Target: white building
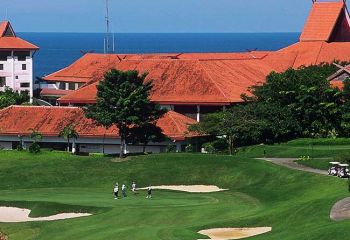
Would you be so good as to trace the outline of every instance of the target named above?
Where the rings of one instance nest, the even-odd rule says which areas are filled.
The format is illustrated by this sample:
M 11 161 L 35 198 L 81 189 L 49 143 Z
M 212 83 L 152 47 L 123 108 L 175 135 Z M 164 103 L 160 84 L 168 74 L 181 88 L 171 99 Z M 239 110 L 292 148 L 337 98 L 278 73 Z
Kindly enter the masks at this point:
M 9 21 L 4 21 L 0 23 L 0 91 L 3 91 L 7 86 L 15 91 L 29 91 L 31 99 L 33 96 L 33 88 L 34 84 L 33 79 L 33 57 L 35 53 L 39 48 L 36 46 L 16 36 L 16 35 Z

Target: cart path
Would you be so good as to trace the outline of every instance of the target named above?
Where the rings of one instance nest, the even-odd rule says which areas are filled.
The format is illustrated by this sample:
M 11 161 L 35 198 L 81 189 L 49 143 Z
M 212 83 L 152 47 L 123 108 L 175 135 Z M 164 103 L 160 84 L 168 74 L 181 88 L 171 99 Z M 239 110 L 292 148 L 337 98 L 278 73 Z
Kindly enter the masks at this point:
M 350 198 L 346 198 L 344 199 L 339 201 L 333 206 L 331 210 L 330 217 L 332 220 L 339 221 L 350 219 Z
M 296 158 L 257 158 L 258 160 L 262 160 L 266 161 L 282 166 L 292 169 L 298 170 L 306 172 L 314 173 L 328 176 L 328 172 L 324 170 L 322 170 L 316 169 L 299 164 L 295 162 L 298 159 Z

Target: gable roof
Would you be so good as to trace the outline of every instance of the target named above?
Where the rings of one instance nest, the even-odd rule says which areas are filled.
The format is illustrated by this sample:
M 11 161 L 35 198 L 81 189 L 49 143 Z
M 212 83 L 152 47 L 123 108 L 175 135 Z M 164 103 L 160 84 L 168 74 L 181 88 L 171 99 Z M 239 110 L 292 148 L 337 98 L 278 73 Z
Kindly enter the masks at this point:
M 305 25 L 302 33 L 300 37 L 300 41 L 329 41 L 333 38 L 343 37 L 341 36 L 332 36 L 333 32 L 335 35 L 335 30 L 337 27 L 337 25 L 344 23 L 341 27 L 347 24 L 349 29 L 349 17 L 344 0 L 341 0 L 336 2 L 321 2 L 315 1 L 312 6 L 312 8 Z M 349 30 L 345 37 L 349 40 Z M 345 33 L 337 33 L 342 35 Z
M 10 22 L 6 21 L 2 21 L 4 22 L 0 22 L 0 50 L 38 50 L 39 48 L 33 44 L 30 43 L 16 36 L 15 32 L 14 32 Z
M 115 126 L 108 129 L 101 126 L 96 125 L 96 123 L 90 119 L 86 118 L 82 109 L 75 107 L 47 107 L 25 106 L 11 106 L 0 111 L 0 120 L 1 124 L 0 129 L 0 135 L 28 135 L 31 133 L 30 129 L 34 129 L 45 136 L 57 136 L 62 129 L 69 124 L 75 124 L 75 127 L 80 137 L 101 137 L 118 138 L 118 130 Z M 188 137 L 194 137 L 199 135 L 187 132 L 188 125 L 196 123 L 196 121 L 180 114 L 170 111 L 157 121 L 157 126 L 160 127 L 165 135 L 174 140 L 183 140 Z

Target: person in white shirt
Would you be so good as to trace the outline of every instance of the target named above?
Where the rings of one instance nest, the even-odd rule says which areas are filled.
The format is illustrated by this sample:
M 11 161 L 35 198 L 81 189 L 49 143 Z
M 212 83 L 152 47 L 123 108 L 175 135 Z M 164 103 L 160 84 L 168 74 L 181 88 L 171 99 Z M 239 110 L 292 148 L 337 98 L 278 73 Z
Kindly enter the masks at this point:
M 133 193 L 136 194 L 136 184 L 137 183 L 133 182 L 131 188 Z
M 114 187 L 114 195 L 115 199 L 118 199 L 119 187 L 117 182 Z
M 124 183 L 122 186 L 122 192 L 123 198 L 127 197 L 126 192 L 126 186 Z

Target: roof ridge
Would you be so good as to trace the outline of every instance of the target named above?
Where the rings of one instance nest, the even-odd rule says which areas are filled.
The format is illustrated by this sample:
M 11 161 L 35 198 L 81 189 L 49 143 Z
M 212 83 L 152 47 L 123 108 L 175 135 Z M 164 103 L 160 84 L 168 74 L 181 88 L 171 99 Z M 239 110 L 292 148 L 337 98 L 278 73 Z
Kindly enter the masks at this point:
M 221 92 L 225 99 L 226 98 L 228 100 L 230 100 L 228 96 L 226 96 L 226 95 L 223 91 L 218 85 L 216 81 L 212 78 L 208 72 L 202 65 L 202 63 L 201 65 L 199 60 L 198 59 L 198 63 L 204 72 L 209 78 L 210 81 L 214 83 L 215 87 L 220 91 L 218 92 Z

